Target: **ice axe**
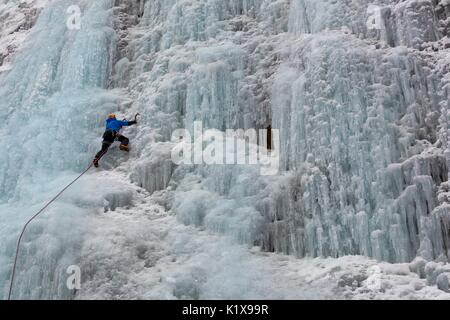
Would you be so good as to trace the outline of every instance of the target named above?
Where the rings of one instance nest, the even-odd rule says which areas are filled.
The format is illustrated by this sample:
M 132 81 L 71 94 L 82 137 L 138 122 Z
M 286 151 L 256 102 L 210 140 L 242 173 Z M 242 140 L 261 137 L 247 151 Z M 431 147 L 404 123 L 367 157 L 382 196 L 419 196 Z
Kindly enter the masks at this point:
M 134 118 L 134 122 L 135 120 L 137 123 L 137 118 L 140 117 L 140 113 L 136 113 Z M 127 118 L 123 119 L 125 121 L 128 119 L 125 119 Z

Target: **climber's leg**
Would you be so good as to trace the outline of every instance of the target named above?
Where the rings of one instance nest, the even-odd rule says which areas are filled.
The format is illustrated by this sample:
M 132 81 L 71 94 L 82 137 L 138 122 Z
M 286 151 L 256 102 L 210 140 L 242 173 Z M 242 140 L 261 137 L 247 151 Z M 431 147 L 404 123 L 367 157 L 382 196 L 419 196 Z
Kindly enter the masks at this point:
M 118 139 L 121 143 L 120 148 L 120 150 L 129 152 L 129 139 L 126 137 L 122 135 L 120 135 L 119 134 Z
M 98 163 L 101 158 L 106 154 L 109 148 L 114 141 L 116 136 L 115 132 L 109 130 L 105 132 L 103 136 L 103 141 L 101 150 L 98 152 L 93 161 L 95 167 L 98 167 L 99 164 Z

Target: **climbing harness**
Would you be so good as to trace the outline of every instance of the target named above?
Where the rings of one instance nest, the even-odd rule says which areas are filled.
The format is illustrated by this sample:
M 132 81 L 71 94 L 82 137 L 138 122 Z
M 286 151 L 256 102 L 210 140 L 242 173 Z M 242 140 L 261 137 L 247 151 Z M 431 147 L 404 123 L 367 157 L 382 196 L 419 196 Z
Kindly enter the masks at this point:
M 23 236 L 28 225 L 48 207 L 62 194 L 77 181 L 86 173 L 92 168 L 93 164 L 93 163 L 74 180 L 63 189 L 52 199 L 40 210 L 35 215 L 30 218 L 24 226 L 21 233 L 17 244 L 14 263 L 12 273 L 10 284 L 9 292 L 8 296 L 8 300 L 11 300 L 12 289 L 13 289 L 15 275 L 18 257 L 20 248 L 20 244 Z

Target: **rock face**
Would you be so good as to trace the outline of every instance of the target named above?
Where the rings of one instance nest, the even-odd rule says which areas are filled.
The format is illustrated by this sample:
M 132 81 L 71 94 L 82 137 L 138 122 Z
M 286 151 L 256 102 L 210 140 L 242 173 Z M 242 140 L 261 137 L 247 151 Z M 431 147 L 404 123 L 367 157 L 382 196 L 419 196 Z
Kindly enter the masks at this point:
M 7 124 L 0 129 L 1 137 L 16 147 L 15 151 L 0 154 L 0 204 L 33 203 L 39 186 L 58 177 L 67 170 L 81 170 L 97 149 L 104 114 L 118 110 L 122 116 L 142 113 L 139 130 L 132 129 L 133 147 L 128 167 L 132 181 L 152 192 L 168 188 L 167 204 L 178 216 L 180 221 L 230 235 L 243 243 L 298 256 L 338 256 L 358 254 L 392 262 L 410 262 L 418 255 L 427 260 L 447 257 L 450 249 L 450 224 L 448 170 L 450 162 L 449 117 L 448 14 L 450 6 L 446 1 L 219 0 L 75 1 L 81 9 L 81 29 L 66 30 L 67 9 L 74 1 L 58 1 L 46 5 L 23 48 L 12 57 L 2 49 L 2 61 L 15 66 L 0 73 L 0 122 Z M 274 176 L 261 176 L 258 165 L 175 165 L 170 161 L 172 132 L 183 127 L 193 131 L 195 121 L 201 121 L 204 128 L 229 129 L 278 129 L 279 135 L 280 173 Z M 0 8 L 1 44 L 19 29 L 27 29 L 33 25 L 40 7 L 32 0 L 22 7 L 8 2 Z M 77 135 L 54 123 L 66 123 L 77 131 Z M 115 157 L 117 162 L 105 161 L 112 168 L 125 158 Z M 443 275 L 438 281 L 445 290 L 446 282 Z

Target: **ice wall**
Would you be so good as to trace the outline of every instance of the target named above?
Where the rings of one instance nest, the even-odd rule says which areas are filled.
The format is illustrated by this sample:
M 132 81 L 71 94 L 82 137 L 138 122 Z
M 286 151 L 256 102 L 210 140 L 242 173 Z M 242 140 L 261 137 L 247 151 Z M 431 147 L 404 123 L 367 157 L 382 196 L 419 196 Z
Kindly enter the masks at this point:
M 274 90 L 285 94 L 275 95 L 273 116 L 274 127 L 281 128 L 283 165 L 287 169 L 307 170 L 302 178 L 303 198 L 306 212 L 313 213 L 313 218 L 306 226 L 307 238 L 314 239 L 309 250 L 314 250 L 316 254 L 337 256 L 357 252 L 388 260 L 397 257 L 402 261 L 411 260 L 419 248 L 419 238 L 424 237 L 420 219 L 430 218 L 435 202 L 435 186 L 447 180 L 447 166 L 443 154 L 420 154 L 425 150 L 429 151 L 436 139 L 437 114 L 440 110 L 438 102 L 443 99 L 436 90 L 438 83 L 417 58 L 401 48 L 384 52 L 371 51 L 361 40 L 336 33 L 329 33 L 307 38 L 294 48 L 289 63 L 283 66 L 275 83 Z M 432 239 L 436 247 L 441 246 L 440 239 Z M 310 163 L 312 167 L 302 169 L 304 163 Z M 379 246 L 393 250 L 380 252 Z M 405 251 L 391 253 L 402 246 Z M 306 66 L 299 70 L 294 65 Z M 286 80 L 286 74 L 292 75 Z M 436 230 L 432 234 L 441 234 Z
M 283 167 L 306 172 L 301 175 L 303 210 L 309 217 L 305 219 L 306 251 L 314 255 L 337 256 L 356 253 L 391 261 L 409 261 L 418 253 L 434 258 L 446 253 L 445 238 L 446 221 L 436 211 L 436 187 L 448 179 L 448 167 L 443 150 L 434 148 L 439 145 L 439 115 L 442 111 L 440 105 L 446 98 L 442 93 L 442 84 L 425 56 L 401 46 L 422 48 L 425 43 L 439 39 L 439 31 L 433 2 L 410 1 L 380 6 L 378 20 L 380 27 L 378 39 L 382 41 L 374 46 L 372 41 L 377 34 L 368 34 L 361 19 L 361 7 L 371 14 L 368 4 L 344 2 L 329 7 L 326 1 L 294 1 L 290 19 L 290 32 L 300 40 L 291 49 L 287 63 L 283 64 L 275 80 L 273 105 L 277 112 L 273 112 L 274 127 L 281 128 L 283 151 Z M 322 32 L 327 28 L 339 29 L 345 26 L 350 30 Z M 358 15 L 346 18 L 352 12 Z M 390 49 L 386 45 L 397 47 Z
M 379 0 L 349 1 L 351 0 L 333 1 L 321 0 L 317 1 L 309 0 L 292 0 L 289 21 L 289 31 L 297 35 L 308 33 L 317 33 L 329 29 L 335 29 L 348 28 L 356 37 L 380 40 L 392 46 L 405 46 L 419 48 L 426 43 L 439 40 L 445 31 L 445 12 L 439 21 L 439 14 L 448 10 L 448 3 L 436 1 L 421 1 L 415 0 L 401 1 Z
M 134 177 L 141 185 L 152 191 L 169 186 L 174 190 L 172 206 L 183 223 L 205 226 L 215 231 L 233 234 L 243 242 L 261 245 L 264 249 L 303 256 L 340 256 L 350 254 L 362 254 L 389 261 L 411 261 L 418 253 L 430 260 L 448 253 L 448 220 L 443 198 L 437 198 L 438 189 L 448 178 L 448 157 L 446 151 L 447 96 L 444 90 L 443 74 L 436 66 L 436 46 L 443 48 L 448 5 L 434 1 L 313 1 L 303 0 L 281 1 L 186 1 L 150 1 L 145 4 L 142 19 L 130 34 L 128 55 L 120 69 L 130 77 L 129 89 L 135 100 L 132 108 L 146 111 L 146 125 L 150 130 L 137 136 L 143 151 L 139 156 L 145 160 L 136 163 Z M 173 130 L 182 127 L 192 129 L 193 121 L 202 121 L 206 128 L 280 128 L 282 173 L 276 177 L 260 177 L 257 168 L 245 166 L 182 166 L 175 169 L 166 167 L 170 147 L 165 154 L 156 156 L 151 147 L 167 143 Z M 242 228 L 247 229 L 249 237 L 240 236 Z
M 129 92 L 135 102 L 132 106 L 132 110 L 145 110 L 145 130 L 138 133 L 139 158 L 153 158 L 150 165 L 144 165 L 145 161 L 140 161 L 135 168 L 141 174 L 135 174 L 135 179 L 151 191 L 156 184 L 152 179 L 163 181 L 159 175 L 154 176 L 150 169 L 159 161 L 150 154 L 152 149 L 148 144 L 168 141 L 176 128 L 191 128 L 195 120 L 203 120 L 205 127 L 228 128 L 266 128 L 270 123 L 270 106 L 268 99 L 270 92 L 270 82 L 259 75 L 269 75 L 274 72 L 271 67 L 277 64 L 273 51 L 275 44 L 266 39 L 267 34 L 278 34 L 287 31 L 288 6 L 286 1 L 223 1 L 209 0 L 205 1 L 146 1 L 141 21 L 129 34 L 127 54 L 119 63 L 120 78 L 129 78 Z M 259 14 L 262 18 L 260 22 L 265 28 L 258 29 Z M 161 159 L 162 166 L 168 157 L 167 153 Z M 138 176 L 150 177 L 143 181 Z M 248 72 L 254 76 L 248 78 Z
M 151 192 L 167 189 L 165 204 L 176 213 L 180 222 L 231 235 L 240 242 L 260 246 L 264 249 L 299 256 L 337 256 L 359 254 L 390 261 L 411 261 L 417 254 L 431 261 L 449 254 L 448 170 L 450 157 L 448 150 L 447 34 L 449 5 L 441 1 L 214 0 L 76 1 L 83 11 L 81 30 L 66 30 L 66 8 L 74 2 L 61 0 L 46 6 L 24 47 L 14 60 L 12 69 L 0 75 L 1 139 L 9 150 L 0 155 L 0 214 L 6 234 L 0 254 L 2 265 L 7 265 L 13 252 L 17 232 L 28 213 L 16 208 L 28 207 L 30 211 L 84 167 L 98 147 L 103 114 L 119 109 L 123 114 L 142 113 L 139 130 L 132 129 L 133 145 L 129 163 L 131 180 Z M 262 177 L 258 167 L 249 165 L 174 166 L 170 158 L 172 131 L 181 128 L 192 129 L 194 121 L 202 121 L 205 128 L 228 129 L 280 129 L 281 145 L 281 172 L 278 176 Z M 77 235 L 86 232 L 81 223 L 75 223 L 64 242 L 58 243 L 71 220 L 68 215 L 37 226 L 27 240 L 30 255 L 36 256 L 44 242 L 51 244 L 40 262 L 47 266 L 43 275 L 34 265 L 35 261 L 24 260 L 20 296 L 51 297 L 67 294 L 49 278 L 54 269 L 60 276 L 65 263 L 77 259 Z M 129 202 L 132 195 L 111 190 L 97 196 L 110 202 L 106 205 L 88 195 L 92 188 L 59 204 L 54 211 L 77 212 L 86 220 L 91 209 L 111 209 Z M 0 283 L 7 283 L 9 267 L 0 270 Z M 106 158 L 105 167 L 111 169 L 117 164 Z M 377 28 L 367 25 L 375 13 Z M 46 287 L 34 292 L 28 291 L 44 283 Z
M 34 175 L 46 175 L 69 169 L 78 169 L 84 168 L 88 150 L 87 137 L 93 137 L 92 129 L 96 127 L 100 121 L 100 113 L 106 108 L 113 110 L 115 99 L 114 95 L 104 94 L 98 90 L 107 86 L 115 47 L 113 30 L 106 27 L 111 20 L 110 13 L 104 9 L 105 1 L 86 8 L 86 15 L 83 20 L 83 27 L 80 31 L 68 29 L 66 25 L 68 2 L 58 2 L 43 11 L 31 37 L 35 40 L 28 43 L 28 47 L 15 59 L 14 68 L 0 79 L 2 100 L 0 107 L 2 111 L 1 121 L 5 124 L 2 129 L 2 140 L 8 141 L 8 152 L 2 153 L 1 162 L 6 165 L 0 180 L 0 200 L 18 199 L 31 196 L 24 193 L 27 186 L 22 180 L 32 181 Z
M 0 223 L 2 227 L 0 257 L 0 281 L 1 295 L 6 297 L 17 239 L 24 222 L 80 172 L 86 168 L 99 145 L 104 114 L 117 109 L 117 94 L 105 91 L 109 84 L 116 49 L 112 7 L 115 2 L 110 0 L 90 1 L 52 1 L 43 10 L 20 51 L 12 60 L 10 70 L 0 74 L 0 111 L 0 142 L 5 147 L 0 157 Z M 25 236 L 20 254 L 15 288 L 13 298 L 66 298 L 72 295 L 65 286 L 66 268 L 77 261 L 77 251 L 89 224 L 87 220 L 90 213 L 104 206 L 102 200 L 92 202 L 67 199 L 61 199 L 40 219 L 31 226 Z M 78 5 L 83 13 L 81 17 L 81 28 L 72 30 L 67 27 L 68 14 L 67 9 L 74 4 Z M 111 208 L 123 203 L 122 198 L 109 191 Z M 105 196 L 97 192 L 99 199 Z

